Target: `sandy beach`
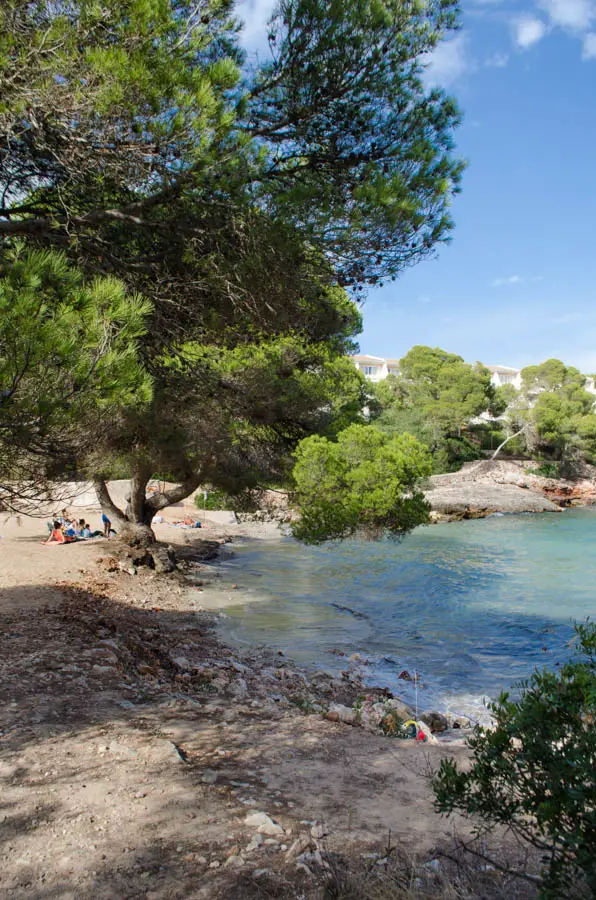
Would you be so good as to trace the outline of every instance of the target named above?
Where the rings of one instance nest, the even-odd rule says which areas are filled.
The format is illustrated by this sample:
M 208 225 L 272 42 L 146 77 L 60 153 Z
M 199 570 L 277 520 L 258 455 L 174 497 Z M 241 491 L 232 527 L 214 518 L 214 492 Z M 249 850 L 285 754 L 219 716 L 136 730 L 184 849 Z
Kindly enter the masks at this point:
M 210 527 L 189 532 L 158 523 L 156 536 L 175 547 L 179 568 L 165 576 L 143 567 L 127 570 L 116 541 L 103 539 L 66 546 L 44 546 L 45 521 L 25 518 L 0 521 L 0 627 L 3 635 L 0 668 L 0 729 L 2 804 L 0 867 L 0 896 L 8 898 L 170 898 L 319 897 L 328 853 L 357 860 L 382 858 L 388 834 L 395 847 L 423 861 L 433 859 L 438 847 L 451 846 L 454 825 L 434 814 L 427 775 L 446 756 L 465 757 L 465 747 L 394 740 L 325 717 L 331 703 L 352 704 L 359 688 L 349 675 L 337 680 L 323 673 L 305 674 L 274 651 L 232 652 L 213 637 L 213 614 L 200 611 L 200 592 L 189 589 L 184 571 L 200 575 L 204 560 L 230 533 L 272 539 L 276 534 L 270 526 Z

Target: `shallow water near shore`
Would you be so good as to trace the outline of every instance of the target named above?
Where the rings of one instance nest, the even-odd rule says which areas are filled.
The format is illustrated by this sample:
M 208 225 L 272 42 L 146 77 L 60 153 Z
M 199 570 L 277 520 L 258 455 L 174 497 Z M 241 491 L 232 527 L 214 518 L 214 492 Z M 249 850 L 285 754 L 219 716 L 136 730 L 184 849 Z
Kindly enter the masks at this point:
M 484 700 L 529 674 L 536 665 L 554 666 L 569 656 L 573 621 L 596 615 L 596 509 L 582 509 L 559 514 L 504 516 L 419 528 L 402 543 L 353 541 L 316 548 L 304 547 L 288 537 L 279 541 L 249 541 L 235 545 L 235 556 L 221 564 L 222 587 L 239 584 L 220 630 L 225 641 L 243 645 L 271 645 L 302 664 L 339 672 L 349 667 L 348 658 L 333 653 L 360 654 L 367 663 L 360 670 L 368 683 L 385 685 L 415 703 L 414 685 L 397 678 L 402 670 L 419 673 L 418 706 L 486 718 Z

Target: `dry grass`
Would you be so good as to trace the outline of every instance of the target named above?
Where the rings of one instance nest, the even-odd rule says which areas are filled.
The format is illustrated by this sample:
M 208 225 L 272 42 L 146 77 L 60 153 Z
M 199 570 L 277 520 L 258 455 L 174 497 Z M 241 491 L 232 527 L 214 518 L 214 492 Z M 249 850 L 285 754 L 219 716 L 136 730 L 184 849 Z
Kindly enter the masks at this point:
M 332 869 L 325 888 L 324 900 L 426 900 L 431 897 L 435 900 L 532 900 L 536 895 L 536 889 L 533 885 L 505 872 L 501 872 L 481 859 L 472 857 L 456 850 L 447 854 L 442 852 L 423 860 L 417 860 L 390 847 L 385 848 L 383 857 L 375 859 L 362 859 L 356 864 L 339 859 L 327 858 Z

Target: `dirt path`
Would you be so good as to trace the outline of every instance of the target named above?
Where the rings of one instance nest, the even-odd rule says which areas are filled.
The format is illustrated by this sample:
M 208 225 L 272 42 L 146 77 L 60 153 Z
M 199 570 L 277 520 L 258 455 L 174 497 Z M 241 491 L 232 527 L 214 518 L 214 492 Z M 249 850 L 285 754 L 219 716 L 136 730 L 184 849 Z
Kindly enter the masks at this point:
M 425 772 L 445 755 L 462 755 L 463 748 L 397 742 L 325 720 L 319 712 L 306 714 L 315 691 L 322 700 L 327 689 L 319 678 L 316 688 L 276 653 L 234 658 L 212 638 L 208 617 L 195 614 L 192 594 L 183 588 L 177 575 L 160 576 L 141 568 L 135 577 L 96 562 L 109 543 L 52 548 L 40 545 L 39 524 L 15 526 L 13 535 L 4 527 L 0 550 L 0 896 L 14 900 L 102 898 L 239 898 L 312 896 L 322 849 L 361 853 L 384 842 L 389 832 L 401 848 L 422 854 L 448 838 L 450 826 L 433 813 Z

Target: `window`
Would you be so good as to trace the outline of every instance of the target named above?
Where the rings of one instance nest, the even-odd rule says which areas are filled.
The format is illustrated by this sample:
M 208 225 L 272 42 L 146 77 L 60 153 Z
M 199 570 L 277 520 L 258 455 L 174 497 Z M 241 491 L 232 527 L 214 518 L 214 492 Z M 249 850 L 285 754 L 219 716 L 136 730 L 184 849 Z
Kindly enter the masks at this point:
M 361 367 L 364 374 L 369 376 L 376 375 L 377 373 L 377 366 L 369 365 L 364 365 Z
M 500 381 L 503 383 L 512 383 L 516 380 L 514 375 L 510 375 L 500 374 Z
M 388 374 L 398 376 L 399 374 L 399 368 L 394 366 L 389 366 L 388 369 Z

